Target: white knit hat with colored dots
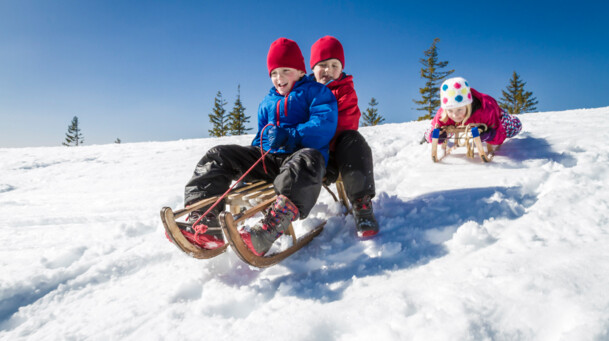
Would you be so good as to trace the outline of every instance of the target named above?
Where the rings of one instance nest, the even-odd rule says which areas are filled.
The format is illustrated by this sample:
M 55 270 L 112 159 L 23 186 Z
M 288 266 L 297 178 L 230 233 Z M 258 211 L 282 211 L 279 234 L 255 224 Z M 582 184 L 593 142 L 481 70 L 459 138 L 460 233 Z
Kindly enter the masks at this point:
M 462 77 L 455 77 L 444 81 L 440 89 L 441 91 L 440 95 L 441 97 L 441 107 L 444 109 L 451 109 L 460 107 L 469 104 L 473 102 L 472 96 L 468 82 Z

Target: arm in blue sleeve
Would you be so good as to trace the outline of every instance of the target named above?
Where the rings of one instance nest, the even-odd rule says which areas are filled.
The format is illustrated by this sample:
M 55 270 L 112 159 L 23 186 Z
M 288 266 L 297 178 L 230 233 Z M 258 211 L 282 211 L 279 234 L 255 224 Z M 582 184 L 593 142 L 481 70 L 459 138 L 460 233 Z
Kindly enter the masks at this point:
M 336 130 L 338 119 L 338 112 L 336 98 L 326 86 L 314 87 L 310 93 L 310 104 L 309 108 L 310 116 L 308 121 L 300 124 L 296 128 L 294 132 L 290 132 L 296 142 L 300 145 L 304 147 L 320 149 L 328 146 Z

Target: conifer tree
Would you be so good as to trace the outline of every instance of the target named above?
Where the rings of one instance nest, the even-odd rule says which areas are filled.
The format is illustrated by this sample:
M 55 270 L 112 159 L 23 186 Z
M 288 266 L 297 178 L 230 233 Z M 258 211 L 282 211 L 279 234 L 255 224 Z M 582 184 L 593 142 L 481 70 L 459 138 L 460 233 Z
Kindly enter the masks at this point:
M 362 115 L 362 126 L 374 126 L 379 124 L 385 121 L 385 117 L 384 119 L 379 113 L 378 115 L 378 110 L 375 106 L 379 104 L 373 96 L 369 102 L 369 106 L 366 110 Z
M 207 131 L 209 131 L 211 137 L 219 137 L 226 136 L 228 132 L 228 127 L 227 122 L 228 118 L 224 106 L 228 103 L 222 98 L 222 94 L 219 90 L 214 100 L 214 107 L 211 114 L 209 114 L 209 120 L 212 125 L 212 129 Z
M 421 105 L 416 110 L 427 112 L 425 114 L 417 119 L 420 120 L 431 119 L 440 105 L 439 86 L 445 78 L 454 72 L 454 70 L 440 71 L 440 69 L 444 68 L 448 65 L 448 61 L 438 61 L 437 43 L 441 40 L 439 38 L 435 38 L 430 48 L 425 51 L 424 52 L 425 57 L 420 59 L 420 63 L 424 66 L 421 70 L 421 77 L 425 79 L 425 87 L 418 89 L 422 97 L 420 100 L 413 100 L 415 104 Z
M 536 105 L 538 102 L 535 97 L 532 97 L 532 92 L 524 91 L 524 86 L 526 83 L 521 80 L 519 75 L 514 71 L 510 83 L 505 90 L 502 90 L 502 97 L 499 101 L 499 104 L 502 109 L 509 114 L 517 114 L 527 112 L 532 112 L 536 110 Z
M 120 138 L 117 138 L 115 141 L 116 144 L 120 144 L 122 142 Z
M 228 130 L 231 135 L 242 135 L 249 131 L 253 128 L 246 128 L 245 124 L 249 122 L 250 117 L 245 115 L 245 110 L 240 99 L 240 85 L 238 85 L 238 91 L 237 98 L 235 102 L 232 110 L 229 114 Z
M 78 146 L 83 143 L 84 143 L 84 139 L 79 124 L 78 116 L 74 116 L 71 123 L 68 127 L 68 131 L 66 134 L 65 142 L 62 143 L 62 145 L 67 146 L 72 146 L 70 145 Z

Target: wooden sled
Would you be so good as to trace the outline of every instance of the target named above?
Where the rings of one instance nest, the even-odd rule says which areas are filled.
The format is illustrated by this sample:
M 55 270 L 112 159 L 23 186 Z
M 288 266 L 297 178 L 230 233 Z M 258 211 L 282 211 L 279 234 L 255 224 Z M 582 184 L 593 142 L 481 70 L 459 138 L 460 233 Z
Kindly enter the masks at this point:
M 250 265 L 261 268 L 271 266 L 278 263 L 306 245 L 324 229 L 325 221 L 303 236 L 297 238 L 291 223 L 286 233 L 292 237 L 293 245 L 287 249 L 273 255 L 257 256 L 246 247 L 238 231 L 238 226 L 247 219 L 265 210 L 276 200 L 276 196 L 273 185 L 263 181 L 253 183 L 244 184 L 234 189 L 225 199 L 226 208 L 220 216 L 221 227 L 226 243 L 219 248 L 208 250 L 200 247 L 189 242 L 180 231 L 179 225 L 184 223 L 176 222 L 176 219 L 193 211 L 213 204 L 218 198 L 217 196 L 202 200 L 188 207 L 174 212 L 168 207 L 164 207 L 161 211 L 161 218 L 169 237 L 180 250 L 195 258 L 206 259 L 214 257 L 226 251 L 229 244 L 239 258 Z M 338 193 L 342 203 L 349 211 L 348 201 L 340 176 L 336 183 Z M 336 196 L 326 187 L 337 201 Z
M 483 162 L 490 162 L 493 158 L 499 146 L 493 148 L 490 144 L 486 144 L 487 150 L 484 149 L 483 144 L 480 138 L 479 128 L 487 129 L 485 124 L 469 124 L 465 126 L 447 126 L 434 129 L 432 133 L 432 159 L 434 162 L 438 162 L 451 153 L 456 148 L 465 146 L 467 149 L 466 155 L 470 158 L 474 158 L 474 147 L 478 152 L 479 156 Z M 451 138 L 447 138 L 441 145 L 444 153 L 438 158 L 438 151 L 439 137 L 442 132 L 445 132 L 449 137 L 454 135 L 453 145 L 449 147 L 448 143 Z

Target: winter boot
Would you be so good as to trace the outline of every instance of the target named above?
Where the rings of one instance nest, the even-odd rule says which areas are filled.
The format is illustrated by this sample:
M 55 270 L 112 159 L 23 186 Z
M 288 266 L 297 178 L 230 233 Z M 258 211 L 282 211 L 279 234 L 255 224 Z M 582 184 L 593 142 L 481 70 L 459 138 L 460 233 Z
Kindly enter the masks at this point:
M 358 237 L 363 238 L 369 237 L 373 236 L 377 234 L 379 230 L 379 226 L 374 216 L 372 203 L 370 196 L 367 195 L 362 198 L 358 199 L 352 203 L 353 208 L 353 212 L 355 220 Z
M 190 225 L 178 225 L 185 238 L 191 243 L 205 249 L 215 249 L 225 244 L 218 217 L 220 212 L 220 209 L 215 208 L 204 217 L 199 220 L 202 214 L 207 211 L 208 207 L 202 209 L 190 212 L 187 218 L 187 223 Z M 198 233 L 195 231 L 201 231 Z M 192 225 L 196 223 L 193 227 Z
M 292 221 L 298 219 L 299 215 L 298 209 L 288 198 L 283 195 L 279 195 L 276 200 L 265 213 L 265 217 L 247 232 L 242 232 L 241 237 L 252 252 L 258 256 L 263 256 L 271 247 L 276 239 L 280 237 L 289 226 Z

